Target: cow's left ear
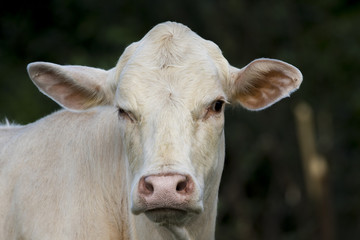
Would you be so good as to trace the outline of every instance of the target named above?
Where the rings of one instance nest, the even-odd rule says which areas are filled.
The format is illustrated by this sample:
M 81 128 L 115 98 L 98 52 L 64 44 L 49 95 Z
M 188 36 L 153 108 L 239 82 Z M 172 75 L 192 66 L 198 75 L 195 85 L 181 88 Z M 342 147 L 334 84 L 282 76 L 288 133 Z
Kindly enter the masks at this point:
M 264 59 L 255 60 L 243 68 L 239 69 L 231 67 L 230 81 L 228 83 L 229 92 L 230 96 L 229 97 L 231 101 L 239 102 L 241 105 L 250 110 L 260 110 L 270 106 L 281 99 L 290 95 L 294 91 L 298 89 L 302 81 L 302 73 L 295 67 L 282 61 L 271 59 Z
M 94 106 L 110 104 L 114 94 L 111 91 L 110 86 L 107 86 L 107 79 L 110 72 L 101 69 L 82 66 L 76 66 L 68 65 L 64 66 L 46 62 L 36 62 L 28 65 L 27 69 L 30 77 L 35 84 L 39 89 L 39 90 L 62 106 L 71 110 L 83 110 Z

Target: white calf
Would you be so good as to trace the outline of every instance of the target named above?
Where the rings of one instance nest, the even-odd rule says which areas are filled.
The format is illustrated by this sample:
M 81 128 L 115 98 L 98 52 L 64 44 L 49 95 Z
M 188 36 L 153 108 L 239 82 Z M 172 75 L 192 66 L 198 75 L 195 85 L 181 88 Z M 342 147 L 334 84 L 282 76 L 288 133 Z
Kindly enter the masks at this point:
M 224 158 L 224 104 L 229 103 L 239 103 L 247 109 L 256 110 L 266 108 L 298 88 L 303 78 L 298 69 L 281 61 L 269 59 L 258 59 L 241 69 L 230 66 L 215 44 L 200 37 L 183 25 L 169 22 L 154 27 L 142 40 L 130 45 L 121 56 L 116 67 L 108 71 L 82 66 L 64 66 L 42 62 L 31 63 L 28 67 L 29 76 L 41 91 L 65 108 L 34 123 L 25 126 L 0 128 L 0 239 L 49 239 L 53 240 L 80 239 L 86 240 L 97 239 L 214 239 L 217 199 Z

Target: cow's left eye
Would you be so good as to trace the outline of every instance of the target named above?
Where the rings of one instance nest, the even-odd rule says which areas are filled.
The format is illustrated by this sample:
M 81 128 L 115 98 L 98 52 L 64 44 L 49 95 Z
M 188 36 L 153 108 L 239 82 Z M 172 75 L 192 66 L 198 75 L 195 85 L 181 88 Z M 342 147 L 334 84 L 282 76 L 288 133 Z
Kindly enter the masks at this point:
M 222 100 L 217 100 L 213 102 L 211 108 L 212 111 L 216 113 L 220 113 L 222 110 L 223 106 L 225 102 Z
M 211 103 L 211 104 L 208 108 L 205 116 L 204 119 L 206 119 L 214 115 L 217 115 L 221 113 L 223 109 L 223 107 L 225 103 L 225 101 L 221 99 L 218 99 Z

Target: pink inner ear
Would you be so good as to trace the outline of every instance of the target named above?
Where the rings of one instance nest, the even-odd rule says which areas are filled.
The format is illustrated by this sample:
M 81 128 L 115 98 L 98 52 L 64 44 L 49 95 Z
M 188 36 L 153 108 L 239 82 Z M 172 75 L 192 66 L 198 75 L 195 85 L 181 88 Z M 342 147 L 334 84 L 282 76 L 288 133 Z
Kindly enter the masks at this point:
M 235 95 L 235 99 L 239 101 L 245 108 L 252 110 L 260 110 L 269 106 L 283 98 L 290 95 L 290 93 L 296 90 L 299 86 L 302 80 L 302 74 L 294 67 L 281 61 L 265 59 L 267 60 L 258 60 L 251 63 L 245 68 L 239 71 L 237 76 L 236 83 L 237 92 Z
M 48 91 L 51 96 L 55 96 L 54 99 L 60 102 L 67 107 L 76 110 L 80 110 L 85 109 L 90 105 L 88 101 L 92 98 L 91 93 L 85 91 L 81 89 L 75 89 L 78 87 L 75 87 L 68 83 L 64 82 L 49 86 Z
M 74 82 L 70 79 L 63 75 L 51 70 L 46 70 L 48 71 L 42 73 L 40 72 L 36 74 L 33 78 L 38 86 L 45 94 L 49 96 L 57 102 L 66 107 L 71 109 L 78 110 L 84 109 L 91 105 L 90 103 L 92 98 L 96 95 L 95 91 L 99 91 L 100 87 L 94 88 L 95 92 L 90 92 L 85 88 L 81 88 L 80 86 L 76 86 Z
M 63 66 L 55 64 L 43 62 L 38 62 L 29 64 L 28 71 L 31 78 L 41 91 L 64 107 L 75 110 L 83 110 L 98 105 L 104 105 L 109 103 L 109 99 L 106 97 L 103 89 L 106 82 L 108 72 L 104 70 L 89 67 L 79 66 Z

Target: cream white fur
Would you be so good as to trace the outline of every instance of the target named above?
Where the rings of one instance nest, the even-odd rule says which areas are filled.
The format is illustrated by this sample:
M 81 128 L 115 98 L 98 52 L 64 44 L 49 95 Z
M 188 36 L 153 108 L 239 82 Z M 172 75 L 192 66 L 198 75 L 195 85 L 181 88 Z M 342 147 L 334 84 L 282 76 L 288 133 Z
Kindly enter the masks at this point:
M 212 113 L 212 105 L 216 100 L 237 101 L 250 109 L 263 108 L 280 99 L 299 87 L 302 79 L 301 73 L 294 66 L 273 60 L 260 60 L 242 69 L 231 67 L 215 44 L 205 40 L 181 24 L 167 22 L 154 27 L 143 39 L 130 45 L 119 59 L 116 67 L 108 71 L 79 66 L 64 66 L 42 62 L 30 64 L 28 70 L 31 78 L 41 91 L 66 108 L 26 126 L 0 128 L 0 239 L 62 239 L 158 239 L 214 239 L 217 199 L 224 158 L 224 112 Z M 169 224 L 166 220 L 161 224 L 155 224 L 143 214 L 135 211 L 138 203 L 137 191 L 139 179 L 143 176 L 170 172 L 186 174 L 194 178 L 195 190 L 189 205 L 201 211 L 191 215 L 180 225 Z M 271 77 L 271 84 L 267 84 L 266 77 Z M 118 117 L 118 108 L 123 109 Z

